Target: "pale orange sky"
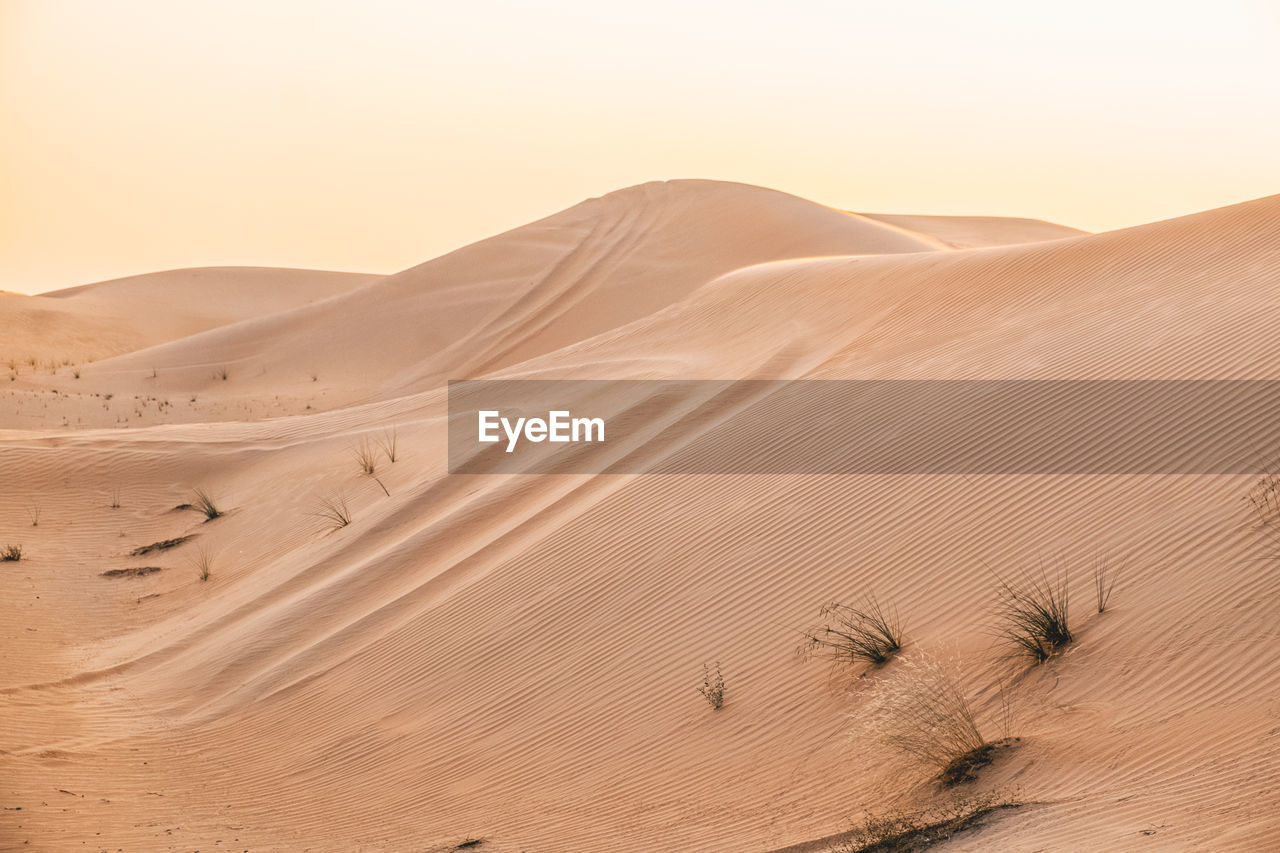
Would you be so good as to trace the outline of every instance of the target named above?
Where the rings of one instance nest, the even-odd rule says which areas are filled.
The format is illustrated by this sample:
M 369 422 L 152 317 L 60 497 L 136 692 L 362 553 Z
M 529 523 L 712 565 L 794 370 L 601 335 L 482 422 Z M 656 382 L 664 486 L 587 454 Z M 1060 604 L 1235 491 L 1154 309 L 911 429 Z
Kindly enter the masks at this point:
M 703 177 L 759 183 L 841 208 L 875 212 L 1022 215 L 1102 231 L 1280 192 L 1280 14 L 1269 0 L 1038 3 L 1010 0 L 955 2 L 647 2 L 627 8 L 600 2 L 436 3 L 405 0 L 218 0 L 0 0 L 0 288 L 30 292 L 166 268 L 218 264 L 269 265 L 390 272 L 622 186 L 660 178 Z

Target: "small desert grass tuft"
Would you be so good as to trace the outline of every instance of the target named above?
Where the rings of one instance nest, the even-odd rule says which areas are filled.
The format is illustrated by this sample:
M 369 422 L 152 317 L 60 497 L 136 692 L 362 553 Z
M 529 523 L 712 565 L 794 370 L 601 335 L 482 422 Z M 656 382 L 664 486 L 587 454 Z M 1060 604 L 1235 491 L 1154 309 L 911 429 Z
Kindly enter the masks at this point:
M 186 505 L 179 505 L 179 508 L 193 509 L 202 513 L 206 517 L 206 521 L 210 521 L 222 516 L 223 512 L 217 505 L 210 493 L 202 487 L 193 489 L 193 502 Z
M 162 571 L 162 567 L 152 566 L 145 566 L 143 567 L 131 567 L 114 569 L 102 572 L 101 576 L 106 578 L 129 577 L 140 577 Z
M 361 440 L 360 444 L 353 448 L 352 452 L 355 457 L 362 472 L 370 477 L 376 475 L 376 467 L 377 459 L 374 445 L 366 438 Z
M 1006 796 L 994 793 L 989 793 L 951 799 L 943 803 L 910 811 L 899 809 L 876 814 L 869 813 L 831 848 L 832 853 L 914 853 L 950 839 L 959 833 L 977 825 L 986 817 L 1000 810 L 1017 808 L 1022 804 Z
M 225 381 L 229 378 L 229 368 L 223 366 L 216 369 L 213 375 L 213 378 Z
M 704 664 L 704 683 L 697 690 L 714 710 L 718 710 L 723 707 L 724 701 L 725 683 L 720 670 L 720 663 L 715 661 L 714 665 Z
M 1036 575 L 1025 571 L 1020 580 L 1011 582 L 997 575 L 1002 587 L 1001 594 L 1000 625 L 997 634 L 1009 647 L 1014 656 L 1027 656 L 1038 662 L 1044 662 L 1056 652 L 1070 643 L 1073 638 L 1068 622 L 1069 608 L 1068 575 L 1061 567 L 1051 576 L 1042 563 Z
M 27 508 L 28 516 L 31 522 L 31 527 L 38 527 L 39 522 L 41 515 L 41 510 L 39 506 L 32 505 Z
M 1098 613 L 1105 612 L 1115 584 L 1124 567 L 1123 562 L 1113 565 L 1106 557 L 1100 557 L 1094 561 L 1093 573 L 1096 607 Z
M 360 443 L 352 451 L 362 472 L 373 479 L 389 498 L 389 490 L 376 475 L 377 459 L 377 454 L 374 443 L 367 438 L 363 438 Z
M 196 570 L 199 578 L 201 582 L 206 582 L 211 578 L 212 556 L 206 549 L 200 548 L 195 556 L 191 558 L 191 564 Z
M 1248 498 L 1260 523 L 1266 525 L 1280 517 L 1280 476 L 1275 473 L 1268 471 L 1255 484 L 1248 493 Z
M 21 561 L 23 554 L 23 550 L 21 544 L 8 544 L 2 549 L 0 549 L 0 562 L 12 562 Z
M 901 625 L 895 610 L 886 611 L 872 595 L 856 606 L 833 603 L 824 606 L 819 613 L 824 623 L 805 633 L 805 649 L 810 654 L 827 656 L 839 661 L 862 661 L 875 665 L 883 664 L 902 647 Z
M 971 778 L 973 769 L 989 762 L 992 744 L 984 737 L 978 725 L 975 713 L 951 665 L 919 654 L 903 660 L 897 670 L 880 681 L 870 691 L 867 701 L 856 716 L 860 727 L 868 737 L 904 754 L 937 773 L 939 780 L 948 785 Z
M 395 463 L 397 458 L 397 429 L 393 427 L 384 430 L 380 436 L 375 441 L 386 457 L 389 463 Z
M 324 522 L 325 526 L 331 529 L 339 529 L 350 524 L 353 518 L 344 493 L 338 491 L 318 499 L 311 514 Z
M 110 496 L 110 502 L 109 507 L 113 509 L 118 509 L 121 507 L 120 496 L 120 488 L 112 488 Z
M 178 546 L 194 538 L 194 534 L 166 540 L 162 540 L 148 545 L 137 548 L 130 552 L 130 556 L 142 556 L 151 553 L 167 550 Z

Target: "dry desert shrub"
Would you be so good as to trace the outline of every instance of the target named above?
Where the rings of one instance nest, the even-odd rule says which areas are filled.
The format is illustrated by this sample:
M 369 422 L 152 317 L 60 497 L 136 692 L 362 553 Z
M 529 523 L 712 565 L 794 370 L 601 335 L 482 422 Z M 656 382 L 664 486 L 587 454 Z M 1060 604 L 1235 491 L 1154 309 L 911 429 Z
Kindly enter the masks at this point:
M 143 567 L 131 567 L 114 569 L 102 572 L 100 576 L 109 578 L 130 577 L 141 577 L 162 571 L 162 567 L 152 566 L 145 566 Z
M 901 649 L 902 639 L 900 624 L 896 611 L 884 609 L 874 596 L 869 596 L 855 607 L 832 602 L 820 610 L 822 625 L 805 632 L 805 647 L 808 654 L 825 656 L 840 661 L 854 662 L 862 661 L 875 665 L 882 664 Z
M 724 699 L 725 683 L 720 670 L 720 665 L 718 661 L 713 665 L 704 664 L 704 684 L 697 690 L 714 710 L 718 710 L 723 707 Z
M 995 746 L 984 737 L 978 725 L 975 713 L 952 664 L 918 654 L 902 660 L 896 670 L 878 682 L 868 693 L 866 702 L 856 715 L 861 733 L 905 755 L 935 772 L 945 786 L 972 779 L 977 768 L 990 762 Z
M 879 813 L 869 813 L 847 833 L 843 839 L 831 848 L 831 853 L 913 853 L 950 839 L 957 834 L 978 824 L 986 817 L 999 810 L 1016 808 L 1021 804 L 1006 795 L 988 793 L 951 799 L 942 803 L 913 810 L 897 809 Z
M 23 552 L 21 544 L 8 544 L 2 549 L 0 549 L 0 562 L 16 562 L 22 559 Z
M 156 552 L 168 550 L 178 546 L 192 539 L 194 535 L 186 535 L 171 539 L 158 541 L 145 546 L 141 546 L 132 550 L 129 556 L 141 556 Z

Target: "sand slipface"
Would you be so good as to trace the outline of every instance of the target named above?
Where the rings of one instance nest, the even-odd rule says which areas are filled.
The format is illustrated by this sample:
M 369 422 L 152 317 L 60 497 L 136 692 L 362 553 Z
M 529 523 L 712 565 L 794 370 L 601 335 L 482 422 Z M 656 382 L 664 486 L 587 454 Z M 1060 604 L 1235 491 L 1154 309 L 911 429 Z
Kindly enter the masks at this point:
M 1017 799 L 950 842 L 948 850 L 1259 850 L 1280 848 L 1279 665 L 1271 654 L 1279 587 L 1272 519 L 1249 502 L 1254 475 L 1113 473 L 448 475 L 448 379 L 661 380 L 1280 380 L 1273 339 L 1280 308 L 1280 197 L 1095 236 L 1032 221 L 849 214 L 759 187 L 683 180 L 623 189 L 394 275 L 372 278 L 278 271 L 147 276 L 36 297 L 1 296 L 10 350 L 34 346 L 51 327 L 78 343 L 70 365 L 17 365 L 0 401 L 0 546 L 22 544 L 22 559 L 0 564 L 0 849 L 447 850 L 474 839 L 478 850 L 772 850 L 838 835 L 866 810 L 922 809 L 956 794 Z M 878 697 L 912 671 L 902 659 L 875 670 L 808 659 L 795 653 L 822 604 L 870 593 L 895 609 L 909 652 L 947 663 L 988 738 L 1019 737 L 952 792 L 866 730 Z M 999 578 L 1043 562 L 1070 570 L 1072 642 L 1038 667 L 1007 659 L 996 637 Z M 735 411 L 728 394 L 700 410 L 681 440 L 642 445 L 660 466 Z M 1092 567 L 1100 555 L 1124 566 L 1104 614 L 1095 609 Z M 724 706 L 715 711 L 696 691 L 712 661 L 724 678 Z M 1222 426 L 1241 444 L 1257 426 L 1244 420 Z M 216 505 L 216 516 L 196 510 L 198 488 Z M 1017 695 L 1009 715 L 999 685 Z

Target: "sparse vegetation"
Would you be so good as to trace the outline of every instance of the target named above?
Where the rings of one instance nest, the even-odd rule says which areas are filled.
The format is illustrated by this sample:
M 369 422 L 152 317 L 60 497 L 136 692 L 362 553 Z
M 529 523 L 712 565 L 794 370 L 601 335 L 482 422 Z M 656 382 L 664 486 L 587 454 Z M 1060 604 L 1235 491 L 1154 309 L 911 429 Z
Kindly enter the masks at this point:
M 205 488 L 195 488 L 193 492 L 193 502 L 185 505 L 179 505 L 179 509 L 193 509 L 202 513 L 206 517 L 206 521 L 211 521 L 223 515 L 223 511 L 217 506 L 210 493 Z
M 1266 525 L 1280 517 L 1280 475 L 1268 472 L 1258 480 L 1248 494 L 1248 498 L 1260 523 Z
M 112 578 L 121 577 L 139 577 L 162 571 L 162 567 L 152 566 L 145 566 L 143 567 L 132 567 L 113 569 L 101 573 L 102 577 Z
M 697 690 L 714 710 L 722 709 L 724 702 L 725 683 L 720 670 L 720 665 L 717 661 L 714 665 L 704 664 L 704 684 Z
M 886 611 L 873 596 L 868 596 L 864 601 L 853 607 L 833 602 L 823 607 L 820 612 L 823 624 L 804 633 L 807 653 L 830 657 L 838 661 L 856 662 L 862 661 L 875 665 L 882 664 L 901 649 L 902 637 L 900 623 L 895 610 Z
M 118 509 L 121 507 L 120 496 L 120 491 L 118 487 L 111 490 L 110 501 L 109 507 L 113 509 Z
M 352 451 L 362 472 L 373 479 L 382 489 L 386 495 L 390 495 L 389 490 L 376 475 L 377 455 L 374 444 L 367 438 L 363 438 L 360 443 Z
M 397 429 L 393 427 L 385 430 L 376 441 L 379 447 L 383 452 L 389 463 L 395 463 L 397 458 Z
M 1014 655 L 1024 655 L 1038 662 L 1044 662 L 1056 652 L 1070 643 L 1073 639 L 1068 620 L 1069 608 L 1068 574 L 1061 568 L 1051 577 L 1042 563 L 1037 576 L 1024 572 L 1020 582 L 1011 582 L 1001 578 L 1001 625 L 998 636 L 1007 643 Z
M 868 736 L 914 759 L 937 773 L 939 781 L 947 787 L 972 778 L 977 768 L 990 762 L 995 745 L 987 741 L 980 730 L 972 707 L 951 666 L 917 654 L 902 661 L 897 672 L 879 682 L 872 690 L 858 718 Z
M 373 445 L 366 437 L 352 451 L 357 461 L 362 472 L 369 476 L 375 476 L 377 460 Z
M 1107 558 L 1102 557 L 1095 560 L 1093 574 L 1096 597 L 1096 608 L 1098 613 L 1102 613 L 1106 610 L 1111 594 L 1119 575 L 1123 568 L 1123 564 L 1112 565 Z
M 32 505 L 27 508 L 28 516 L 31 522 L 31 527 L 38 527 L 41 514 L 41 510 L 39 506 Z
M 831 848 L 832 853 L 915 853 L 936 844 L 950 839 L 957 834 L 978 824 L 986 817 L 999 810 L 1017 808 L 1020 804 L 1010 798 L 996 794 L 989 793 L 948 800 L 940 804 L 912 811 L 894 810 L 879 814 L 868 814 Z
M 179 537 L 160 541 L 144 546 L 137 548 L 130 552 L 130 556 L 141 556 L 152 553 L 167 550 L 178 546 L 192 539 L 194 535 L 187 535 Z
M 207 582 L 211 577 L 212 557 L 206 549 L 200 548 L 195 556 L 191 560 L 193 567 L 197 570 L 198 576 L 201 582 Z
M 23 554 L 23 550 L 21 544 L 7 544 L 0 552 L 0 562 L 12 562 L 21 561 Z
M 214 377 L 216 379 L 227 380 L 229 376 L 229 370 L 226 366 L 222 366 L 215 370 Z
M 350 525 L 352 518 L 345 495 L 339 491 L 318 499 L 312 514 L 322 520 L 329 529 L 337 529 Z

